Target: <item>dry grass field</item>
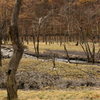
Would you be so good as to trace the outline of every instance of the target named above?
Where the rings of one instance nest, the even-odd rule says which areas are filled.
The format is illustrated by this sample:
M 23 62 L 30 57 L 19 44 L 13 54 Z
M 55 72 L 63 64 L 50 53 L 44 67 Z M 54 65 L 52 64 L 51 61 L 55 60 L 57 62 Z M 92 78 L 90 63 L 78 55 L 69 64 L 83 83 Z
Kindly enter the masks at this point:
M 39 47 L 40 49 L 41 54 L 42 53 L 46 51 L 47 50 L 64 50 L 64 49 L 63 45 L 64 43 L 60 46 L 61 45 L 56 43 L 52 44 L 49 45 L 48 43 L 47 46 L 45 43 L 41 42 L 40 43 Z M 68 50 L 75 51 L 83 51 L 82 47 L 80 45 L 76 46 L 74 45 L 77 43 L 73 42 L 72 42 L 65 43 L 66 46 Z M 34 51 L 34 47 L 32 42 L 28 43 L 30 44 L 25 43 L 24 45 L 27 46 L 30 51 Z M 99 44 L 97 44 L 99 43 L 95 44 L 96 48 L 96 53 L 99 49 Z M 89 43 L 91 50 L 92 48 L 92 43 Z
M 80 90 L 75 91 L 75 90 L 70 91 L 60 90 L 53 90 L 39 91 L 24 91 L 20 90 L 18 91 L 18 95 L 19 99 L 17 100 L 100 100 L 100 91 L 99 89 L 97 90 L 82 90 L 78 91 Z M 7 94 L 5 90 L 0 90 L 0 100 L 6 100 L 6 96 Z

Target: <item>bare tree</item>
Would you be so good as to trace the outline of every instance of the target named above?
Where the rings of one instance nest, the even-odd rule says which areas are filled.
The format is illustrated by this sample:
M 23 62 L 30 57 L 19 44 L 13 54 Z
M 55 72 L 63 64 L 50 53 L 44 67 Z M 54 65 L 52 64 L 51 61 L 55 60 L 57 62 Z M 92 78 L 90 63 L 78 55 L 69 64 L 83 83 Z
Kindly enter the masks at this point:
M 68 52 L 66 47 L 64 43 L 63 47 L 64 45 L 64 51 L 65 49 L 66 56 L 68 60 L 68 63 L 70 63 L 70 60 Z
M 36 54 L 37 53 L 36 51 L 36 47 L 35 44 L 36 46 L 35 40 L 36 42 L 35 37 L 34 27 L 32 25 L 32 36 L 33 42 L 35 53 Z
M 2 66 L 2 57 L 1 50 L 2 38 L 2 30 L 4 26 L 4 22 L 1 22 L 2 24 L 0 28 L 0 66 Z
M 1 46 L 2 40 L 2 36 L 1 27 L 0 30 L 0 66 L 2 66 L 2 62 L 1 53 Z
M 43 17 L 40 17 L 38 23 L 38 28 L 37 41 L 36 48 L 35 48 L 37 59 L 39 56 L 39 43 L 40 31 L 41 26 L 44 22 L 49 16 L 51 13 L 51 11 L 49 14 Z
M 13 54 L 12 58 L 11 58 L 7 68 L 7 73 L 6 71 L 7 77 L 7 83 L 6 81 L 7 87 L 7 99 L 9 100 L 13 100 L 19 97 L 17 95 L 17 90 L 16 79 L 15 77 L 18 66 L 23 54 L 23 47 L 21 43 L 20 42 L 18 32 L 18 17 L 21 4 L 22 0 L 16 0 L 16 1 L 13 12 L 11 22 L 11 24 L 9 28 L 9 33 L 12 43 L 14 51 Z

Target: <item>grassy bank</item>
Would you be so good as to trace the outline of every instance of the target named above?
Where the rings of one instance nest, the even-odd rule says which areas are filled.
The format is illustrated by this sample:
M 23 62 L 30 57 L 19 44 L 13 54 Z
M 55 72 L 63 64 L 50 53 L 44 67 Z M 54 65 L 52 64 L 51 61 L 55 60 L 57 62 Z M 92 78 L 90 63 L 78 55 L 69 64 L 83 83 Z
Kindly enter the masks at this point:
M 100 72 L 99 74 L 100 70 L 100 66 L 96 65 L 88 64 L 77 64 L 79 65 L 75 64 L 71 64 L 63 62 L 56 62 L 55 65 L 55 70 L 53 67 L 52 61 L 45 61 L 35 60 L 31 59 L 23 58 L 20 63 L 18 70 L 19 71 L 33 71 L 40 72 L 49 73 L 51 75 L 57 75 L 62 76 L 69 79 L 78 79 L 83 78 L 85 79 L 90 77 L 91 78 L 100 78 Z M 5 69 L 9 62 L 9 59 L 5 59 L 4 61 L 3 59 L 3 67 L 1 68 L 0 69 L 3 70 Z

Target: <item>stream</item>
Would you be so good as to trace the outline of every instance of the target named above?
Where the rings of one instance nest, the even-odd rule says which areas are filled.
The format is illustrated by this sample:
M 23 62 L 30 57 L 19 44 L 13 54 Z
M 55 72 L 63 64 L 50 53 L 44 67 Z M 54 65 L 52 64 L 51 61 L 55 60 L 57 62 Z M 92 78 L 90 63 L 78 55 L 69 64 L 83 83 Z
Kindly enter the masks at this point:
M 3 48 L 1 49 L 2 53 L 2 59 L 4 59 L 11 58 L 11 57 L 13 54 L 13 49 L 7 48 Z M 29 54 L 25 54 L 24 52 L 23 57 L 24 58 L 31 58 L 36 60 L 45 61 L 51 61 L 53 60 L 49 57 L 50 58 L 44 57 L 42 57 L 38 58 Z M 68 60 L 67 59 L 61 58 L 55 58 L 55 61 L 64 62 L 66 62 L 67 64 Z M 70 62 L 75 63 L 86 63 L 86 61 L 76 60 L 70 60 Z M 26 49 L 23 50 L 26 51 Z
M 13 49 L 11 48 L 3 48 L 1 49 L 2 53 L 2 59 L 7 59 L 12 57 L 13 53 Z M 52 58 L 48 57 L 40 57 L 38 58 L 30 54 L 26 53 L 24 53 L 23 56 L 23 58 L 29 58 L 42 61 L 52 61 Z M 70 59 L 70 63 L 81 64 L 87 64 L 87 61 L 83 60 L 76 60 Z M 55 57 L 55 61 L 62 62 L 69 63 L 67 59 L 63 58 L 59 58 Z M 95 63 L 95 65 L 100 66 L 100 62 L 96 62 L 98 63 Z M 93 65 L 94 64 L 90 62 L 89 65 Z M 27 49 L 24 49 L 24 51 L 27 51 Z

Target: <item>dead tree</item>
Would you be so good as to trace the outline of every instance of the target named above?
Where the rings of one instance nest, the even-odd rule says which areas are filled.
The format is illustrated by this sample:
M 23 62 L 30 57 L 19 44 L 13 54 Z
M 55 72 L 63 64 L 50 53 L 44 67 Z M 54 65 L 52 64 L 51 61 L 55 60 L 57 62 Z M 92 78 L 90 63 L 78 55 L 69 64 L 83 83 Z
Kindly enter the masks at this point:
M 40 35 L 40 30 L 41 26 L 49 16 L 51 13 L 51 11 L 47 16 L 41 17 L 39 18 L 38 27 L 37 42 L 36 47 L 36 55 L 38 59 L 39 57 L 39 41 L 40 43 L 39 39 Z
M 21 4 L 22 0 L 16 0 L 16 1 L 13 12 L 11 22 L 11 24 L 9 28 L 9 33 L 12 43 L 14 51 L 13 54 L 12 58 L 10 60 L 9 64 L 8 64 L 6 73 L 7 77 L 6 86 L 7 84 L 7 100 L 13 100 L 18 98 L 17 91 L 16 79 L 15 75 L 16 77 L 16 72 L 18 68 L 19 63 L 22 57 L 24 49 L 23 51 L 23 47 L 19 39 L 18 30 L 18 17 Z

